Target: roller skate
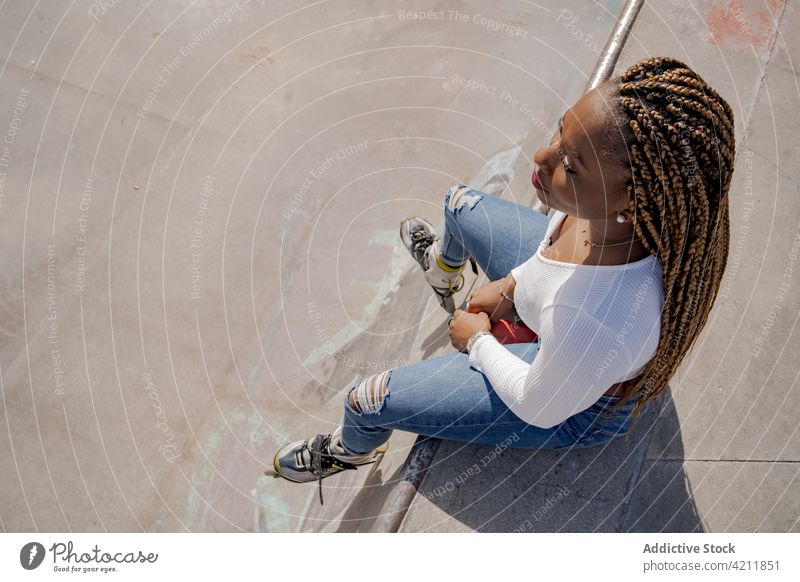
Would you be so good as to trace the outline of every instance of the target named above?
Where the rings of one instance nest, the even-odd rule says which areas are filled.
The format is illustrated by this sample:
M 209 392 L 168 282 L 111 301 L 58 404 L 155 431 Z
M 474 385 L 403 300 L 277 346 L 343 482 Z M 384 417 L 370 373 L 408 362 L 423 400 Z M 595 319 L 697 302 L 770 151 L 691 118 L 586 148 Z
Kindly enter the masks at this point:
M 456 268 L 443 263 L 437 255 L 439 249 L 437 242 L 440 238 L 435 229 L 428 221 L 419 217 L 409 217 L 400 222 L 400 237 L 412 256 L 422 267 L 426 281 L 430 284 L 442 308 L 452 315 L 455 309 L 454 295 L 463 288 L 464 278 L 462 271 L 467 262 Z M 468 257 L 473 271 L 477 276 L 478 270 L 474 257 Z
M 346 470 L 357 470 L 359 466 L 372 464 L 381 460 L 388 447 L 388 442 L 369 453 L 358 455 L 348 454 L 340 443 L 341 426 L 329 434 L 319 434 L 309 439 L 297 441 L 286 445 L 276 452 L 273 462 L 273 468 L 266 470 L 263 474 L 277 478 L 281 478 L 297 483 L 318 482 L 320 505 L 324 504 L 322 492 L 322 479 Z

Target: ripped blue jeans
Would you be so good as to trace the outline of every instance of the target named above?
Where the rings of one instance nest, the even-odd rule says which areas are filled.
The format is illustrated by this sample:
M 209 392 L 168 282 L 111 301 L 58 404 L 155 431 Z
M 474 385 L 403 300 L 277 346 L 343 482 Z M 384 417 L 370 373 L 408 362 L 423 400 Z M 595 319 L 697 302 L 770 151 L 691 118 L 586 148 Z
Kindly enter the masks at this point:
M 366 453 L 386 442 L 395 429 L 437 438 L 495 446 L 535 449 L 585 448 L 604 444 L 628 431 L 635 402 L 632 398 L 611 416 L 599 414 L 619 399 L 613 396 L 602 396 L 594 405 L 553 427 L 545 429 L 527 423 L 514 415 L 496 393 L 485 376 L 470 366 L 467 353 L 455 352 L 401 367 L 385 370 L 359 382 L 345 392 L 341 443 L 352 453 Z M 527 207 L 458 185 L 448 190 L 444 198 L 445 227 L 440 242 L 444 259 L 455 264 L 473 256 L 491 281 L 499 279 L 533 255 L 544 236 L 548 223 L 547 216 Z M 538 354 L 538 342 L 505 345 L 510 351 L 530 364 Z M 348 398 L 353 391 L 359 409 L 352 407 Z

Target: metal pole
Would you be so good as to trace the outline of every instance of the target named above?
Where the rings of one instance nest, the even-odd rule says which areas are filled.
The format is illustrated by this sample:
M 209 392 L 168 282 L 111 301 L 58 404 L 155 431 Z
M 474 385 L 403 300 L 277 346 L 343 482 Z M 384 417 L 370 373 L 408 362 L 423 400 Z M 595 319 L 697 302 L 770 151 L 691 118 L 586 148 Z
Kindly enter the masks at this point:
M 603 50 L 602 56 L 595 69 L 587 86 L 586 91 L 593 89 L 601 83 L 611 77 L 615 68 L 622 49 L 629 35 L 632 26 L 645 0 L 629 0 L 626 5 L 616 27 Z

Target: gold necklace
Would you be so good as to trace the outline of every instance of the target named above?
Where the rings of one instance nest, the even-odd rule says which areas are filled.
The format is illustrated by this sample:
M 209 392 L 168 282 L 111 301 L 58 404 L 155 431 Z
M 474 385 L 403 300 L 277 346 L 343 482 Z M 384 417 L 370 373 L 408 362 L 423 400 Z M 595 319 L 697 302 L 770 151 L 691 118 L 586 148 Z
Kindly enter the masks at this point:
M 588 245 L 600 247 L 626 245 L 630 244 L 634 241 L 635 233 L 630 240 L 625 242 L 605 244 L 592 242 L 588 240 L 588 237 L 584 237 L 585 241 L 585 245 L 584 246 Z M 585 235 L 586 231 L 587 230 L 583 229 L 582 231 Z

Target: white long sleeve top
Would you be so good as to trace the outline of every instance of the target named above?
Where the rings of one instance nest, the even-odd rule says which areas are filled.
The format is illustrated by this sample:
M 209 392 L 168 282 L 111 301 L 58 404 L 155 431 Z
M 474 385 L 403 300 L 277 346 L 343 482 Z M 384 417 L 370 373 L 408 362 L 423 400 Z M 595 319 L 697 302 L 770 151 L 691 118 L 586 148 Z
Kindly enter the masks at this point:
M 527 423 L 543 428 L 550 428 L 593 405 L 612 384 L 636 377 L 655 354 L 659 341 L 663 295 L 661 264 L 658 258 L 651 256 L 623 265 L 581 265 L 556 261 L 542 256 L 541 251 L 548 246 L 550 235 L 567 215 L 556 209 L 550 218 L 545 236 L 533 257 L 510 271 L 516 283 L 513 297 L 518 315 L 539 336 L 539 350 L 531 365 L 516 356 L 489 334 L 475 341 L 469 355 L 470 365 L 485 375 L 498 395 L 514 414 Z

